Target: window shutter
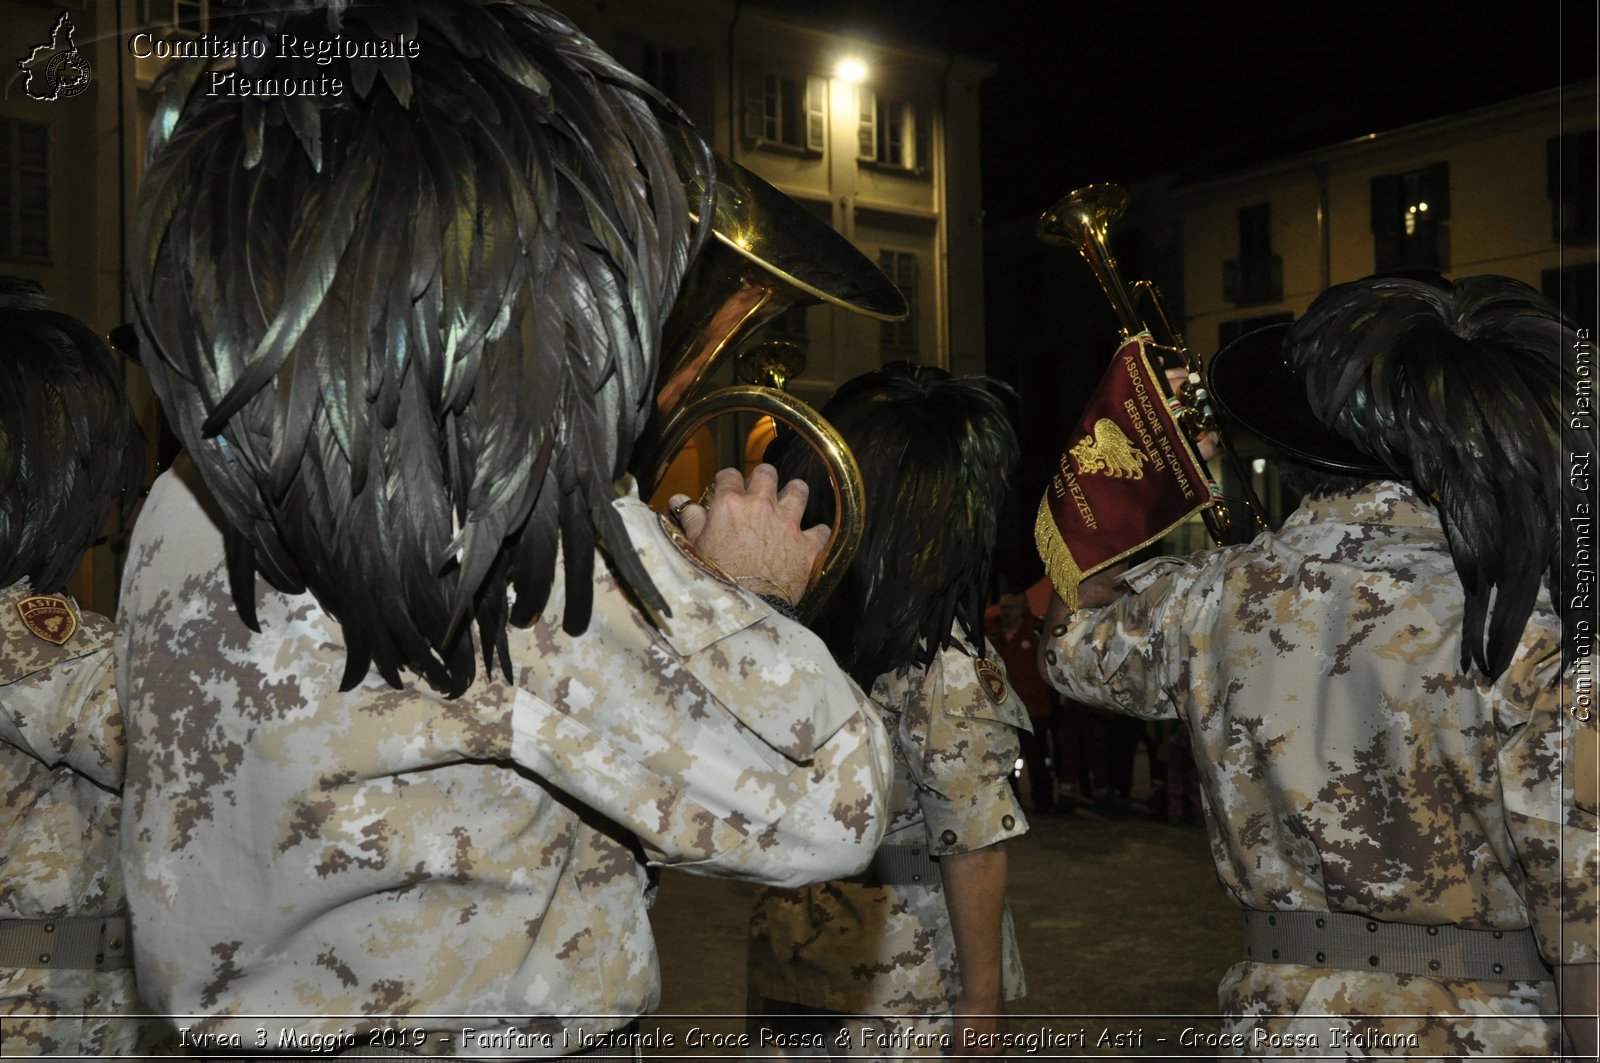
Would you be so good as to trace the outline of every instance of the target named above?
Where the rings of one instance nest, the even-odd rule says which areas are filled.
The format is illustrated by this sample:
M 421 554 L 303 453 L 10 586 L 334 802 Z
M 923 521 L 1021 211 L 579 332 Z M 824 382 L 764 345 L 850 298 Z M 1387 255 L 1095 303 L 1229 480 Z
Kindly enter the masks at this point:
M 1402 213 L 1403 177 L 1397 174 L 1375 176 L 1371 180 L 1371 228 L 1373 233 L 1381 238 L 1392 238 L 1398 236 L 1402 227 Z
M 806 82 L 805 115 L 805 145 L 807 150 L 820 153 L 824 151 L 826 144 L 827 128 L 826 124 L 828 84 L 826 79 L 816 76 L 808 76 Z
M 877 97 L 872 89 L 858 85 L 858 107 L 859 113 L 858 136 L 858 159 L 862 161 L 877 161 Z
M 693 123 L 707 136 L 713 128 L 713 102 L 711 96 L 712 79 L 710 75 L 712 58 L 709 52 L 703 49 L 694 49 L 683 54 L 683 68 L 681 72 L 681 105 Z
M 765 120 L 766 78 L 763 71 L 755 67 L 749 67 L 745 69 L 743 105 L 743 132 L 745 137 L 758 142 L 765 140 Z
M 919 175 L 928 175 L 932 170 L 932 108 L 925 104 L 911 106 L 914 121 L 913 125 L 914 149 L 911 168 Z
M 620 30 L 615 36 L 610 49 L 613 55 L 633 72 L 654 85 L 659 72 L 647 68 L 646 57 L 646 43 L 641 36 Z
M 1429 214 L 1434 222 L 1450 220 L 1449 162 L 1440 162 L 1427 167 L 1422 171 L 1421 182 L 1429 204 Z

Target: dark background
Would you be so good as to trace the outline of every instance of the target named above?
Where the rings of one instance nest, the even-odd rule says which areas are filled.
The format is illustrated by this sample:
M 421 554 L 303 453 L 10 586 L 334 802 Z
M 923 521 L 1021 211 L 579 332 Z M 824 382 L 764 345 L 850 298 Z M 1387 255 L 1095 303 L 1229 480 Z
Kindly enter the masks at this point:
M 1116 321 L 1090 272 L 1069 248 L 1042 248 L 1031 236 L 1031 221 L 1070 190 L 1092 183 L 1171 178 L 1178 183 L 1596 77 L 1596 4 L 1591 0 L 1352 0 L 1342 3 L 1242 0 L 1215 3 L 1145 0 L 768 0 L 867 42 L 880 37 L 987 59 L 996 71 L 980 88 L 984 220 L 988 234 L 985 270 L 988 372 L 1017 388 L 1015 419 L 1024 450 L 1001 515 L 994 591 L 1026 587 L 1042 573 L 1031 539 L 1034 510 L 1066 434 L 1115 345 Z M 1126 280 L 1149 276 L 1160 284 L 1181 327 L 1183 294 L 1170 252 L 1140 238 L 1136 203 L 1111 241 Z
M 1596 4 L 1582 0 L 1352 0 L 1340 3 L 1155 0 L 774 0 L 774 6 L 789 8 L 868 40 L 882 36 L 987 59 L 998 69 L 982 90 L 982 150 L 985 209 L 991 222 L 1044 210 L 1069 188 L 1104 180 L 1126 183 L 1166 173 L 1192 177 L 1449 114 L 1594 76 L 1596 67 Z

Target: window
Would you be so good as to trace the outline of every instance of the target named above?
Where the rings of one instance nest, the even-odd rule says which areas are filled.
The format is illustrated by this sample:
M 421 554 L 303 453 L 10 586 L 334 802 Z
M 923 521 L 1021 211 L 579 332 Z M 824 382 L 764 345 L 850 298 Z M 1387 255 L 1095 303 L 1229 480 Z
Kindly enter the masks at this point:
M 789 308 L 766 324 L 763 334 L 766 339 L 785 341 L 805 349 L 808 339 L 808 306 L 795 306 Z
M 669 98 L 681 104 L 680 77 L 680 54 L 674 50 L 661 48 L 652 44 L 645 44 L 642 49 L 642 58 L 640 74 L 646 81 Z
M 613 54 L 645 81 L 679 106 L 696 127 L 704 131 L 712 128 L 712 92 L 707 72 L 709 64 L 708 54 L 703 50 L 650 40 L 636 33 L 619 31 L 613 43 Z
M 1552 210 L 1552 238 L 1559 243 L 1570 245 L 1594 244 L 1597 233 L 1596 211 L 1597 187 L 1597 131 L 1561 135 L 1547 139 L 1547 188 Z
M 881 98 L 870 88 L 860 87 L 859 93 L 858 160 L 884 168 L 924 175 L 929 171 L 931 155 L 931 134 L 930 109 L 911 102 Z
M 208 28 L 209 0 L 145 0 L 143 21 L 147 27 L 153 30 L 165 30 L 160 35 L 167 38 L 176 35 L 192 36 L 200 34 Z
M 761 71 L 751 71 L 747 76 L 745 89 L 744 135 L 761 147 L 785 147 L 809 154 L 821 154 L 825 147 L 827 80 L 820 77 L 795 77 Z
M 48 129 L 45 125 L 10 119 L 0 119 L 0 257 L 36 261 L 47 260 L 50 255 Z
M 878 266 L 904 296 L 909 312 L 905 320 L 882 323 L 880 344 L 883 352 L 901 355 L 915 355 L 918 349 L 916 324 L 918 315 L 917 290 L 917 262 L 914 253 L 885 250 L 879 253 Z
M 1282 301 L 1282 257 L 1272 253 L 1271 243 L 1271 215 L 1269 202 L 1239 209 L 1238 216 L 1240 253 L 1238 258 L 1224 262 L 1224 284 L 1225 298 L 1240 306 Z
M 1418 170 L 1374 177 L 1371 182 L 1371 224 L 1375 239 L 1375 267 L 1379 272 L 1411 269 L 1445 271 L 1448 267 L 1448 222 L 1450 211 L 1448 162 L 1441 162 Z

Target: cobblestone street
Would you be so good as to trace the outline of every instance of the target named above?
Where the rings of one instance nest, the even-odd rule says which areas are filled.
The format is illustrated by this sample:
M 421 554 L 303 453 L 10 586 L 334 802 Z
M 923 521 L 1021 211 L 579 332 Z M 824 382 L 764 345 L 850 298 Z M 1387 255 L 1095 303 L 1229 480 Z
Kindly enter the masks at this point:
M 1040 1058 L 1123 1055 L 1211 1055 L 1178 1045 L 1184 1027 L 1215 1030 L 1215 988 L 1224 971 L 1243 951 L 1239 918 L 1217 883 L 1202 829 L 1154 822 L 1138 802 L 1124 815 L 1102 815 L 1088 807 L 1071 816 L 1032 816 L 1030 833 L 1010 844 L 1010 897 L 1030 993 L 1010 1007 L 1009 1032 L 1037 1038 Z M 740 1056 L 737 1048 L 692 1048 L 690 1030 L 714 1037 L 743 1031 L 745 928 L 753 886 L 665 873 L 653 917 L 660 943 L 664 989 L 661 1010 L 641 1023 L 642 1030 L 673 1034 L 673 1044 L 660 1055 Z

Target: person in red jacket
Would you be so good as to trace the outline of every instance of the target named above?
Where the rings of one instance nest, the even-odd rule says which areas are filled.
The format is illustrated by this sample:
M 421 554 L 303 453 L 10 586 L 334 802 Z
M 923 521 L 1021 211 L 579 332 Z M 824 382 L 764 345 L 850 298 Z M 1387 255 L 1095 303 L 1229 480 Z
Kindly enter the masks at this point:
M 1032 733 L 1021 732 L 1023 752 L 1027 766 L 1032 806 L 1035 812 L 1047 813 L 1055 810 L 1055 781 L 1049 759 L 1058 700 L 1054 692 L 1042 677 L 1036 663 L 1040 620 L 1029 609 L 1026 596 L 1020 592 L 1000 596 L 997 615 L 991 616 L 986 623 L 986 634 L 1005 664 L 1008 680 L 1026 707 L 1033 726 Z M 1066 774 L 1066 768 L 1058 763 L 1055 768 Z

